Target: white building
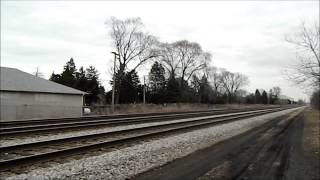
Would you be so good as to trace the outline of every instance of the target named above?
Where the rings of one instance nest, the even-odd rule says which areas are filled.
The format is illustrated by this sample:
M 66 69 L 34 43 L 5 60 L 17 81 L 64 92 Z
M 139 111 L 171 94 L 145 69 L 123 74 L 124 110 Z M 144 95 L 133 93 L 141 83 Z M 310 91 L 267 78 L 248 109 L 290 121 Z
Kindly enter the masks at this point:
M 1 109 L 0 114 L 1 116 L 0 121 L 40 118 L 70 117 L 82 116 L 83 96 L 87 93 L 50 81 L 13 68 L 1 67 L 0 72 L 1 77 L 0 86 L 0 101 Z
M 279 104 L 293 104 L 294 100 L 294 99 L 285 95 L 280 95 L 279 98 Z

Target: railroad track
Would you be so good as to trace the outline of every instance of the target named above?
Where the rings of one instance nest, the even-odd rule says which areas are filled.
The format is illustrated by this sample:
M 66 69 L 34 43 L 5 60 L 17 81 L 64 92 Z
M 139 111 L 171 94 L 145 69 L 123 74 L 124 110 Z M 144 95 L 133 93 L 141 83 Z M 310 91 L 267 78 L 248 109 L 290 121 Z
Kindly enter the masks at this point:
M 124 118 L 139 117 L 154 116 L 169 115 L 173 115 L 189 113 L 193 113 L 212 112 L 216 112 L 230 110 L 241 110 L 239 109 L 215 109 L 213 110 L 193 111 L 181 112 L 177 112 L 157 113 L 152 113 L 130 114 L 110 115 L 99 115 L 89 116 L 75 117 L 61 118 L 41 119 L 22 120 L 8 121 L 0 122 L 1 127 L 4 128 L 16 127 L 23 126 L 51 124 L 59 123 L 74 122 L 78 122 L 91 120 L 108 119 L 119 119 Z M 255 108 L 250 108 L 253 109 Z M 262 109 L 264 108 L 259 108 Z
M 8 136 L 16 136 L 24 134 L 33 134 L 45 132 L 45 133 L 61 131 L 72 130 L 78 129 L 77 130 L 109 126 L 115 126 L 146 123 L 157 122 L 188 118 L 193 117 L 202 117 L 212 115 L 216 115 L 228 113 L 233 113 L 247 111 L 258 110 L 262 110 L 266 108 L 256 108 L 254 109 L 242 109 L 222 110 L 218 110 L 202 111 L 182 113 L 183 112 L 173 113 L 160 113 L 133 115 L 102 116 L 96 117 L 93 119 L 85 117 L 83 118 L 70 118 L 62 119 L 40 120 L 21 121 L 13 122 L 4 122 L 0 123 L 0 135 L 3 139 Z M 271 109 L 276 109 L 280 107 L 278 107 Z
M 258 110 L 252 111 L 208 116 L 184 119 L 183 121 L 143 127 L 115 131 L 95 134 L 80 136 L 30 143 L 1 147 L 0 150 L 1 154 L 0 159 L 0 171 L 4 171 L 19 166 L 41 162 L 86 152 L 90 152 L 92 150 L 102 148 L 107 148 L 129 144 L 133 142 L 155 137 L 160 136 L 167 135 L 171 133 L 178 133 L 182 131 L 189 130 L 211 126 L 234 121 L 241 119 L 260 115 L 283 110 L 288 108 L 277 108 L 275 109 Z

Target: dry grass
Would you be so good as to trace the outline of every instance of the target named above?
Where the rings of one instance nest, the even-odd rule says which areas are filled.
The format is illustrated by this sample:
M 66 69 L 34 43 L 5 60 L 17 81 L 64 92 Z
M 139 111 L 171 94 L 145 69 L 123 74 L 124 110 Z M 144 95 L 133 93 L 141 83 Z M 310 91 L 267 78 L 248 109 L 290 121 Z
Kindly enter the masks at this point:
M 317 154 L 318 157 L 320 157 L 320 115 L 320 111 L 314 109 L 308 108 L 307 110 L 306 108 L 305 114 L 306 120 L 305 118 L 304 133 L 304 147 L 308 152 Z
M 208 104 L 188 103 L 173 103 L 169 104 L 126 104 L 116 105 L 115 108 L 115 113 L 112 114 L 114 114 L 126 114 L 147 113 L 152 113 L 173 112 L 178 112 L 197 111 L 206 110 L 226 108 L 227 109 L 234 109 L 249 108 L 261 106 L 262 105 L 255 105 L 233 104 L 220 105 L 214 104 Z M 95 106 L 91 108 L 93 112 L 92 115 L 106 115 L 111 114 L 113 113 L 111 111 L 111 107 L 109 106 Z

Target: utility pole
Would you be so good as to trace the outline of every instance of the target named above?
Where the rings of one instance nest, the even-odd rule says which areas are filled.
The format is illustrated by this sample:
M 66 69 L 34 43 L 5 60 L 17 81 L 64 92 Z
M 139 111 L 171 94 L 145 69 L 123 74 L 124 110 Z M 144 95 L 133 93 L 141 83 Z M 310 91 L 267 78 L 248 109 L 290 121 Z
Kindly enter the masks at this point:
M 115 79 L 116 71 L 116 60 L 117 56 L 118 56 L 120 55 L 115 52 L 111 52 L 113 55 L 114 53 L 114 69 L 113 67 L 114 71 L 113 76 L 113 80 L 112 95 L 112 113 L 114 113 L 115 99 L 115 85 L 116 77 Z
M 146 93 L 145 85 L 146 87 L 145 82 L 145 76 L 142 77 L 144 77 L 144 81 L 143 94 L 143 104 L 147 103 L 146 102 L 145 92 Z

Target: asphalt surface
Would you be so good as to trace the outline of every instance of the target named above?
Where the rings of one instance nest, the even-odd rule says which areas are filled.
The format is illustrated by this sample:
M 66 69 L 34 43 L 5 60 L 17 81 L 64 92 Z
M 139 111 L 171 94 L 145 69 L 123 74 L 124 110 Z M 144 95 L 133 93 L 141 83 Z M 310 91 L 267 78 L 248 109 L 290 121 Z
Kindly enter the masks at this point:
M 195 152 L 185 157 L 180 158 L 160 167 L 155 168 L 143 173 L 137 175 L 132 179 L 141 180 L 182 180 L 190 180 L 197 179 L 201 180 L 212 179 L 302 179 L 313 179 L 318 177 L 300 168 L 295 168 L 296 166 L 303 165 L 307 163 L 316 163 L 317 159 L 304 155 L 302 144 L 303 130 L 305 117 L 303 113 L 294 118 L 288 119 L 288 115 L 274 119 L 261 126 L 229 139 L 218 143 L 212 146 Z M 317 171 L 317 169 L 309 169 L 309 171 Z M 317 166 L 312 167 L 317 168 Z

